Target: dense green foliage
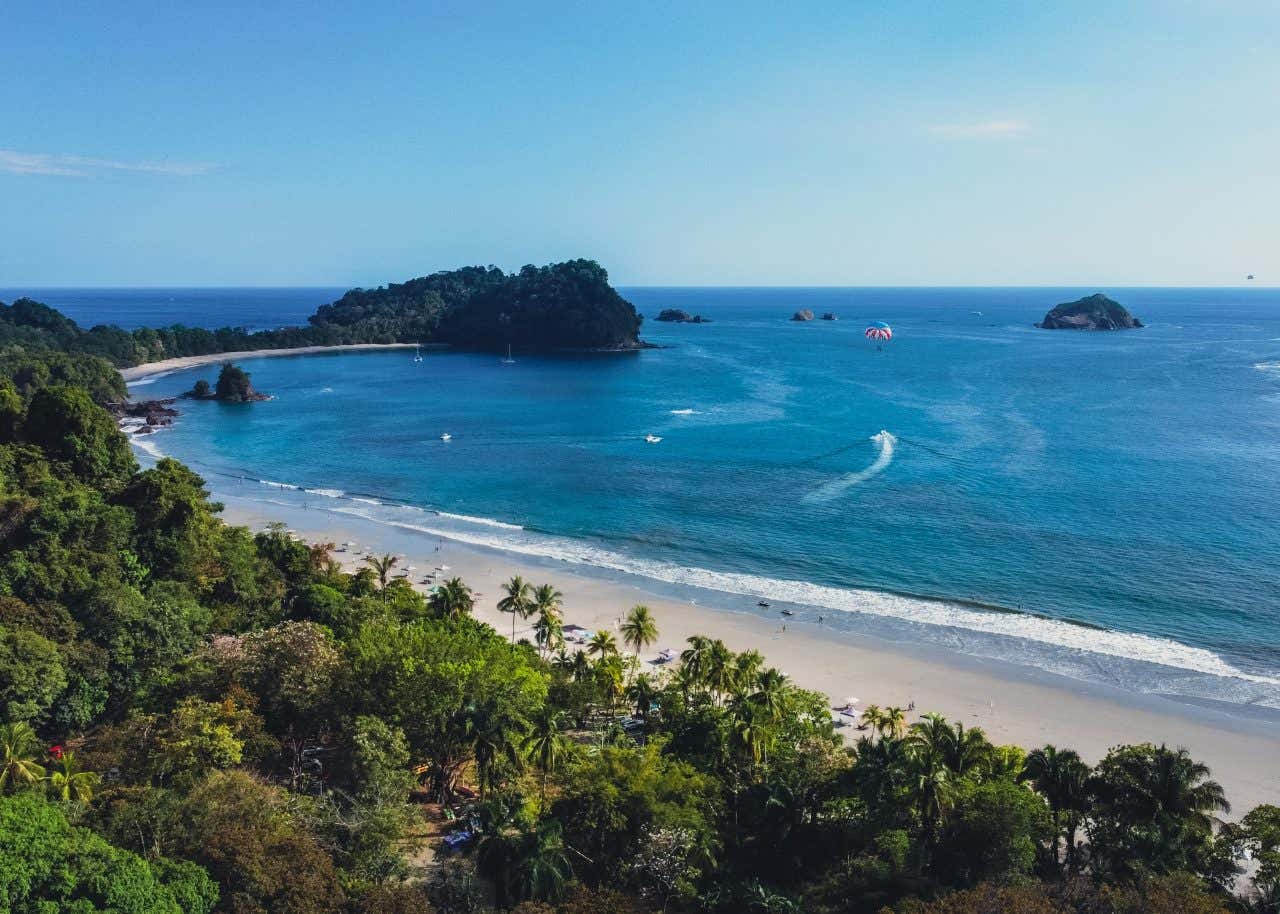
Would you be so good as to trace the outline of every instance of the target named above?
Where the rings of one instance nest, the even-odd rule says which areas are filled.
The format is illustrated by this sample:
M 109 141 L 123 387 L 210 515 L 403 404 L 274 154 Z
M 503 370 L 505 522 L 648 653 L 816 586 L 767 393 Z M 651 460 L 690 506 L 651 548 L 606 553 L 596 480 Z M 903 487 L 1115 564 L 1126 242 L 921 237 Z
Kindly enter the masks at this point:
M 470 616 L 477 596 L 458 578 L 424 596 L 397 575 L 397 556 L 369 556 L 354 574 L 334 561 L 333 544 L 303 544 L 278 525 L 257 533 L 223 524 L 200 476 L 172 459 L 140 471 L 109 416 L 72 374 L 32 371 L 39 354 L 0 377 L 0 911 L 318 913 L 484 911 L 494 903 L 527 914 L 658 911 L 949 914 L 1092 914 L 1274 912 L 1280 896 L 1280 808 L 1261 806 L 1230 826 L 1216 824 L 1226 800 L 1206 769 L 1182 750 L 1150 745 L 1116 747 L 1093 768 L 1068 749 L 994 746 L 981 730 L 934 715 L 868 707 L 857 743 L 843 741 L 824 696 L 799 689 L 755 652 L 735 653 L 715 639 L 694 636 L 670 668 L 645 668 L 621 647 L 644 653 L 659 639 L 655 618 L 643 605 L 578 651 L 565 646 L 560 591 L 513 578 L 497 603 L 513 620 L 509 637 Z M 417 856 L 427 822 L 470 835 L 461 849 L 427 865 Z M 70 332 L 45 313 L 31 310 L 54 334 Z M 1257 865 L 1237 883 L 1245 851 Z
M 608 283 L 608 273 L 596 262 L 580 259 L 541 267 L 527 266 L 510 275 L 495 267 L 470 267 L 443 272 L 375 289 L 353 289 L 335 302 L 320 307 L 305 326 L 253 332 L 240 328 L 203 329 L 178 325 L 129 331 L 105 324 L 86 330 L 54 309 L 26 298 L 0 305 L 0 361 L 21 391 L 54 380 L 85 385 L 98 402 L 124 398 L 120 378 L 103 372 L 102 365 L 131 366 L 169 358 L 251 350 L 363 343 L 446 343 L 476 347 L 580 348 L 601 349 L 635 347 L 642 318 Z M 41 363 L 26 370 L 40 377 L 20 376 L 7 361 L 34 357 Z M 66 359 L 66 353 L 95 358 Z

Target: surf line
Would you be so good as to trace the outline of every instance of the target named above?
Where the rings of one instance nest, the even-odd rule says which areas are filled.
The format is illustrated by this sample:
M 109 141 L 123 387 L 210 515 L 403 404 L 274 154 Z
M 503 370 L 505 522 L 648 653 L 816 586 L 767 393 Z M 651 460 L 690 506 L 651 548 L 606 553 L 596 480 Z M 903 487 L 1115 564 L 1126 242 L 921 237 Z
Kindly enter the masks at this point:
M 830 501 L 850 489 L 883 472 L 892 463 L 896 445 L 898 439 L 885 429 L 868 439 L 878 444 L 879 452 L 874 462 L 862 470 L 847 474 L 822 486 L 802 498 L 806 502 L 825 502 Z

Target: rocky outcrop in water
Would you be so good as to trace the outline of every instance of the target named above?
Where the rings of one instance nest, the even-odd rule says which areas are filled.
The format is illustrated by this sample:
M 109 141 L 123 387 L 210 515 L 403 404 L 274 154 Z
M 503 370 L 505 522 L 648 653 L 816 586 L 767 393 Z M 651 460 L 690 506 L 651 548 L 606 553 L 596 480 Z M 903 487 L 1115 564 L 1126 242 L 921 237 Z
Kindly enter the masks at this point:
M 144 424 L 149 427 L 172 425 L 173 418 L 180 413 L 170 405 L 175 402 L 175 397 L 166 399 L 115 403 L 107 408 L 119 420 L 133 420 L 132 425 Z M 136 420 L 142 420 L 141 424 Z
M 832 312 L 827 312 L 822 315 L 822 320 L 827 321 L 836 321 L 840 318 L 834 313 Z
M 812 321 L 814 318 L 814 312 L 808 309 L 802 309 L 796 312 L 795 312 L 791 319 L 793 321 Z
M 699 323 L 708 323 L 712 321 L 699 315 L 691 315 L 687 312 L 681 309 L 663 309 L 655 319 L 660 322 Z
M 1043 329 L 1065 329 L 1108 330 L 1142 328 L 1142 323 L 1121 305 L 1103 294 L 1099 293 L 1070 302 L 1056 305 L 1037 326 Z

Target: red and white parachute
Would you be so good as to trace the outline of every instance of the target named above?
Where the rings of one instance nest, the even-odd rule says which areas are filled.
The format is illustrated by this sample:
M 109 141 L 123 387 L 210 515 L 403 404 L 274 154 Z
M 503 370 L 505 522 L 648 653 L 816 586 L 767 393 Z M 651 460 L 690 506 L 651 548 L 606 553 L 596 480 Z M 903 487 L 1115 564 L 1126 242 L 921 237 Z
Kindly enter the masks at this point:
M 865 329 L 864 335 L 867 340 L 879 343 L 891 340 L 893 336 L 892 328 L 886 322 L 874 322 Z

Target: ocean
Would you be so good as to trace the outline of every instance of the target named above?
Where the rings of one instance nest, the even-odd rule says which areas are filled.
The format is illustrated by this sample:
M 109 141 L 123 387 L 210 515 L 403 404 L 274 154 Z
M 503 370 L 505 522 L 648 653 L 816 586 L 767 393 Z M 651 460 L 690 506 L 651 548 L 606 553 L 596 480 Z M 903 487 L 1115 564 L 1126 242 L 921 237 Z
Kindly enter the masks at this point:
M 1111 333 L 1044 331 L 1032 326 L 1053 304 L 1097 291 L 1093 288 L 739 289 L 649 287 L 621 290 L 648 319 L 642 336 L 664 348 L 614 355 L 516 355 L 512 365 L 491 354 L 404 351 L 266 359 L 243 363 L 271 402 L 242 406 L 188 402 L 175 427 L 155 435 L 144 447 L 183 459 L 206 476 L 213 491 L 342 513 L 645 581 L 658 590 L 741 611 L 775 613 L 784 604 L 839 631 L 952 650 L 1127 689 L 1257 709 L 1280 709 L 1280 347 L 1280 289 L 1104 289 L 1146 322 L 1146 329 Z M 341 290 L 294 290 L 37 290 L 32 294 L 85 323 L 294 324 Z M 217 372 L 207 367 L 142 380 L 135 395 L 172 395 Z M 711 324 L 662 324 L 651 320 L 665 306 L 703 314 Z M 895 338 L 879 348 L 862 337 L 871 321 L 889 322 Z M 839 321 L 791 322 L 799 308 L 838 313 Z

